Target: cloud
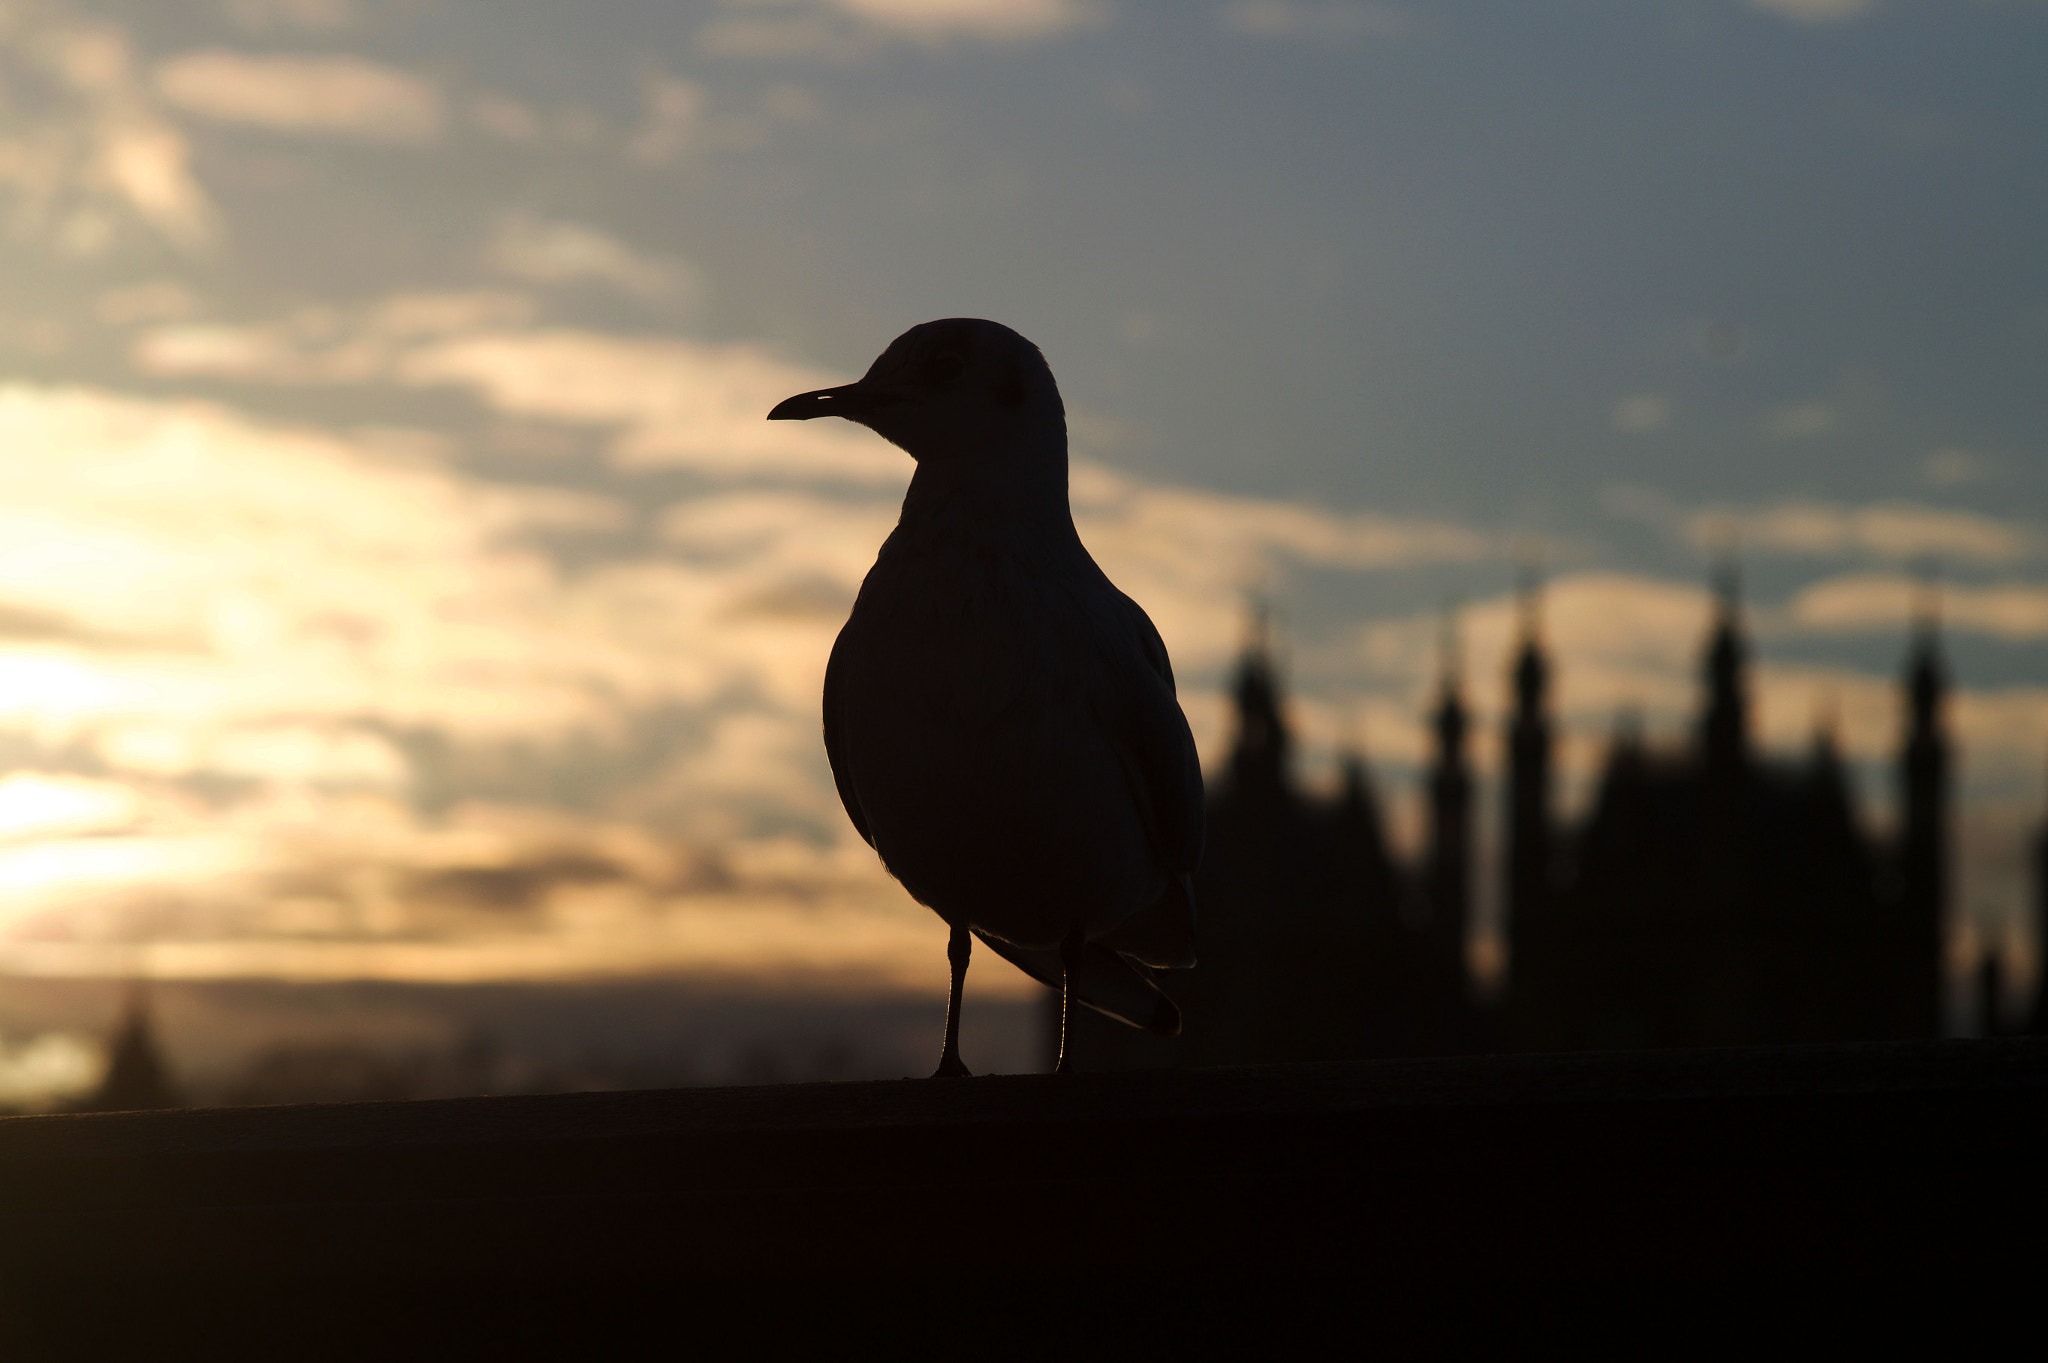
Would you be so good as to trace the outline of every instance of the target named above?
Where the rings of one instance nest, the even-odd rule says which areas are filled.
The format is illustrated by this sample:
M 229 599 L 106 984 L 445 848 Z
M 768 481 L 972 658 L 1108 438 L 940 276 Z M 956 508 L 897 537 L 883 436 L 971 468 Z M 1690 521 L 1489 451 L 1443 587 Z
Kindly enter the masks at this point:
M 106 1072 L 107 1057 L 99 1039 L 69 1032 L 45 1032 L 17 1045 L 0 1038 L 0 1106 L 16 1110 L 25 1107 L 35 1111 L 85 1095 L 98 1086 Z
M 500 290 L 398 293 L 357 308 L 309 307 L 268 323 L 196 321 L 145 327 L 134 336 L 130 357 L 139 371 L 157 378 L 213 378 L 272 384 L 361 383 L 388 379 L 395 358 L 407 346 L 443 336 L 525 323 L 536 310 L 526 295 Z
M 2008 564 L 2034 558 L 2041 550 L 2041 536 L 2033 527 L 1976 514 L 1902 502 L 1884 502 L 1857 508 L 1817 502 L 1790 501 L 1756 508 L 1711 507 L 1682 517 L 1682 533 L 1693 545 L 1713 551 L 1760 552 L 1819 557 L 1869 557 L 1890 560 L 1933 559 L 1957 563 Z
M 334 32 L 352 27 L 361 19 L 353 0 L 224 0 L 223 9 L 232 22 L 250 31 L 265 32 L 277 29 L 296 29 L 325 32 Z
M 627 150 L 631 159 L 646 165 L 665 165 L 690 146 L 696 137 L 702 120 L 706 97 L 703 87 L 696 82 L 671 76 L 661 76 L 647 80 L 643 86 L 644 113 L 640 126 L 630 139 Z
M 199 246 L 213 238 L 216 213 L 190 172 L 188 147 L 182 136 L 166 125 L 151 119 L 135 118 L 108 122 L 102 126 L 95 170 L 121 199 L 173 241 L 183 246 Z
M 42 761 L 0 788 L 1 886 L 0 967 L 32 972 L 115 970 L 128 941 L 149 939 L 152 973 L 463 979 L 680 969 L 850 969 L 936 988 L 943 930 L 901 894 L 844 825 L 816 737 L 817 689 L 834 633 L 894 516 L 907 458 L 851 427 L 847 446 L 888 474 L 848 480 L 841 455 L 768 453 L 774 487 L 741 464 L 743 484 L 675 501 L 655 515 L 652 545 L 625 534 L 625 509 L 611 499 L 491 482 L 424 454 L 253 417 L 228 407 L 20 384 L 0 390 L 0 437 L 17 456 L 0 469 L 0 617 L 28 623 L 0 636 L 0 725 Z M 387 377 L 422 357 L 471 373 L 500 408 L 675 443 L 678 424 L 776 432 L 763 418 L 770 398 L 827 380 L 754 350 L 502 328 L 492 295 L 426 295 L 275 329 L 376 338 Z M 1074 473 L 1084 536 L 1101 561 L 1152 610 L 1184 668 L 1227 656 L 1236 623 L 1215 609 L 1259 563 L 1370 571 L 1486 555 L 1487 537 L 1449 525 L 1150 485 L 1083 462 Z M 556 530 L 613 537 L 573 572 L 543 546 Z M 1189 686 L 1191 710 L 1217 712 L 1216 697 Z
M 55 735 L 88 733 L 114 723 L 183 727 L 202 745 L 208 732 L 254 728 L 255 738 L 216 747 L 258 767 L 295 743 L 290 724 L 355 716 L 438 724 L 484 734 L 588 720 L 595 703 L 584 687 L 634 681 L 600 645 L 567 671 L 533 651 L 550 647 L 529 633 L 560 588 L 547 559 L 517 542 L 550 526 L 612 524 L 618 507 L 598 497 L 470 482 L 430 465 L 318 432 L 251 421 L 222 408 L 17 384 L 0 388 L 0 436 L 17 455 L 0 468 L 0 603 L 67 622 L 77 637 L 12 643 L 0 658 L 0 717 Z M 331 750 L 339 769 L 361 762 L 346 742 Z
M 464 980 L 704 969 L 745 973 L 842 968 L 896 984 L 938 988 L 943 928 L 892 884 L 841 818 L 815 733 L 817 688 L 834 633 L 895 514 L 904 456 L 853 430 L 891 463 L 893 483 L 845 481 L 830 463 L 687 496 L 655 510 L 652 541 L 618 534 L 573 570 L 544 546 L 556 529 L 615 536 L 627 518 L 616 500 L 490 482 L 427 454 L 397 455 L 359 439 L 256 419 L 231 408 L 17 384 L 0 392 L 0 438 L 20 454 L 0 469 L 0 605 L 34 627 L 0 635 L 0 724 L 45 756 L 0 785 L 0 968 L 37 974 L 127 970 L 138 939 L 158 975 Z M 1302 568 L 1358 574 L 1495 558 L 1494 537 L 1451 523 L 1355 512 L 1145 482 L 1084 461 L 1073 467 L 1076 516 L 1089 550 L 1162 626 L 1209 760 L 1227 737 L 1227 701 L 1205 681 L 1236 651 L 1239 620 L 1220 609 L 1248 579 Z M 1683 734 L 1697 701 L 1698 653 L 1712 606 L 1701 587 L 1612 572 L 1561 576 L 1544 593 L 1542 626 L 1556 658 L 1565 768 L 1584 784 L 1617 707 L 1639 707 L 1664 734 Z M 385 300 L 348 325 L 384 338 L 393 365 L 482 337 L 540 343 L 519 364 L 579 356 L 547 404 L 512 384 L 505 405 L 630 429 L 676 419 L 592 378 L 660 356 L 711 386 L 795 378 L 786 362 L 741 348 L 592 349 L 590 335 L 503 329 L 486 298 L 444 295 Z M 1438 620 L 1418 613 L 1307 646 L 1295 713 L 1312 752 L 1337 744 L 1362 721 L 1375 759 L 1419 763 Z M 1798 746 L 1819 714 L 1833 714 L 1853 754 L 1882 756 L 1897 739 L 1896 683 L 1890 677 L 1766 663 L 1756 672 L 1761 730 L 1777 746 Z M 1463 615 L 1469 690 L 1486 728 L 1498 723 L 1516 607 L 1502 595 Z M 1969 725 L 2048 719 L 2048 705 L 2018 694 L 1971 705 Z M 1828 610 L 1819 595 L 1787 612 L 1808 627 Z
M 95 301 L 94 312 L 103 323 L 118 327 L 187 316 L 199 309 L 198 295 L 179 280 L 159 278 L 104 290 Z
M 500 414 L 609 432 L 608 459 L 624 471 L 679 466 L 727 478 L 811 478 L 901 486 L 911 470 L 907 455 L 842 422 L 769 423 L 765 413 L 784 397 L 845 379 L 787 362 L 758 347 L 515 326 L 532 308 L 518 295 L 481 293 L 398 295 L 369 307 L 343 311 L 316 309 L 269 324 L 177 323 L 139 332 L 131 353 L 138 368 L 157 377 L 213 377 L 265 383 L 391 383 L 408 387 L 465 389 Z M 527 275 L 572 278 L 598 271 L 616 280 L 682 280 L 684 267 L 639 256 L 594 230 L 541 226 L 493 243 L 493 258 Z
M 904 900 L 839 818 L 816 738 L 816 688 L 840 613 L 888 521 L 884 504 L 849 511 L 837 538 L 818 532 L 829 502 L 729 500 L 670 509 L 662 556 L 623 554 L 571 575 L 527 541 L 552 529 L 617 531 L 622 509 L 608 499 L 486 482 L 424 459 L 214 406 L 18 384 L 0 389 L 0 438 L 14 454 L 0 473 L 0 608 L 36 628 L 0 632 L 0 728 L 45 759 L 0 781 L 0 961 L 29 971 L 99 970 L 146 936 L 153 972 L 459 978 L 658 969 L 842 967 L 902 975 L 912 939 L 934 943 L 931 915 Z M 833 612 L 760 611 L 762 597 L 818 580 L 841 597 Z M 474 793 L 501 779 L 520 796 L 481 814 Z M 487 932 L 475 921 L 493 897 L 520 911 Z M 468 804 L 435 816 L 435 791 L 468 790 Z M 591 792 L 570 810 L 554 781 Z
M 396 68 L 345 55 L 255 55 L 221 48 L 188 52 L 164 61 L 155 70 L 155 87 L 165 100 L 189 113 L 220 122 L 256 127 L 283 134 L 326 136 L 386 144 L 419 145 L 438 140 L 444 124 L 440 93 L 427 81 Z
M 1666 428 L 1671 420 L 1671 406 L 1665 398 L 1654 394 L 1639 394 L 1625 397 L 1616 402 L 1610 414 L 1610 424 L 1615 430 L 1628 434 L 1646 434 Z
M 493 92 L 486 92 L 471 99 L 467 107 L 467 115 L 472 127 L 511 142 L 532 142 L 539 139 L 543 131 L 542 121 L 530 106 L 509 96 Z
M 1306 3 L 1302 0 L 1239 0 L 1218 9 L 1217 20 L 1225 31 L 1256 38 L 1314 41 L 1391 37 L 1411 32 L 1415 17 L 1394 4 L 1346 2 Z
M 1800 25 L 1814 27 L 1838 24 L 1863 17 L 1877 9 L 1877 0 L 1747 0 L 1753 7 Z
M 1558 752 L 1570 806 L 1583 804 L 1611 742 L 1618 716 L 1633 716 L 1656 748 L 1689 746 L 1702 699 L 1702 656 L 1714 610 L 1712 595 L 1699 586 L 1628 573 L 1586 572 L 1562 576 L 1544 586 L 1539 630 L 1552 665 L 1551 709 L 1562 733 Z M 1787 661 L 1774 657 L 1770 641 L 1789 623 L 1797 633 L 1849 628 L 1890 637 L 1902 666 L 1910 636 L 1910 583 L 1900 579 L 1848 579 L 1795 597 L 1783 607 L 1752 608 L 1753 657 L 1750 674 L 1753 728 L 1762 751 L 1792 761 L 1805 756 L 1818 726 L 1827 726 L 1852 762 L 1885 765 L 1896 757 L 1904 721 L 1897 666 L 1873 670 Z M 1323 753 L 1343 742 L 1342 714 L 1365 715 L 1369 748 L 1377 761 L 1418 767 L 1428 756 L 1422 717 L 1433 700 L 1441 663 L 1442 618 L 1433 612 L 1373 620 L 1304 655 L 1299 666 L 1318 705 L 1298 707 L 1309 750 Z M 1974 780 L 2010 779 L 2019 771 L 2008 758 L 2016 735 L 2039 735 L 2026 750 L 2029 773 L 2036 749 L 2048 741 L 2048 689 L 1959 690 L 1951 713 Z M 1480 734 L 1499 732 L 1511 699 L 1508 672 L 1521 636 L 1521 605 L 1505 594 L 1476 601 L 1457 616 L 1465 696 Z M 2036 589 L 2018 603 L 2002 592 L 1963 593 L 1943 616 L 1957 628 L 2042 628 L 2047 604 Z M 1473 756 L 1481 772 L 1497 774 L 1501 749 L 1481 739 Z
M 125 832 L 137 822 L 143 807 L 134 790 L 120 782 L 16 770 L 0 778 L 0 843 L 29 838 Z
M 956 40 L 1007 43 L 1041 41 L 1096 25 L 1104 18 L 1099 6 L 1079 0 L 822 0 L 807 4 L 776 0 L 737 3 L 698 30 L 696 47 L 707 56 L 764 60 L 850 61 L 868 57 L 884 39 L 906 39 L 934 47 Z
M 662 541 L 693 562 L 752 563 L 766 566 L 781 583 L 821 580 L 840 592 L 830 619 L 835 632 L 880 546 L 894 525 L 899 510 L 896 498 L 850 501 L 788 490 L 746 490 L 696 496 L 670 506 L 659 520 Z M 761 597 L 749 591 L 738 609 L 745 611 Z
M 568 329 L 469 334 L 431 343 L 400 356 L 393 369 L 398 382 L 419 386 L 455 386 L 469 389 L 492 408 L 509 415 L 618 428 L 610 453 L 613 465 L 625 469 L 685 467 L 724 477 L 802 477 L 900 485 L 910 474 L 908 456 L 842 423 L 768 423 L 766 411 L 790 394 L 830 385 L 835 376 L 799 368 L 756 347 L 708 345 L 674 338 L 627 338 Z
M 828 0 L 833 7 L 881 29 L 895 30 L 927 41 L 958 37 L 1000 42 L 1041 40 L 1079 29 L 1098 21 L 1097 10 L 1077 0 Z
M 1924 582 L 1896 575 L 1860 574 L 1827 579 L 1802 588 L 1786 607 L 1786 618 L 1800 627 L 1825 632 L 1897 631 L 1929 604 L 1934 605 L 1944 632 L 1971 632 L 2016 642 L 2048 639 L 2048 586 L 2031 583 L 2010 583 L 1987 586 L 1945 585 L 1933 590 Z
M 698 30 L 695 42 L 699 53 L 712 58 L 770 61 L 852 62 L 870 56 L 879 46 L 873 33 L 825 14 L 806 12 L 790 14 L 730 14 L 715 18 Z
M 1560 692 L 1567 714 L 1601 728 L 1624 706 L 1667 716 L 1682 713 L 1690 701 L 1696 660 L 1712 616 L 1713 600 L 1701 586 L 1624 573 L 1590 572 L 1562 576 L 1544 585 L 1540 608 L 1542 637 L 1561 671 Z M 1418 716 L 1442 666 L 1443 616 L 1433 611 L 1374 622 L 1352 633 L 1336 658 L 1324 658 L 1319 670 L 1362 675 L 1389 684 L 1412 701 Z M 1504 679 L 1521 630 L 1521 603 L 1503 593 L 1460 609 L 1455 620 L 1460 650 L 1475 702 L 1488 714 L 1498 714 L 1505 690 L 1494 679 Z
M 100 257 L 122 244 L 126 223 L 139 220 L 154 236 L 186 250 L 207 247 L 218 233 L 217 213 L 191 171 L 189 147 L 179 131 L 161 116 L 137 75 L 132 45 L 124 28 L 109 21 L 77 21 L 59 13 L 31 12 L 9 16 L 11 43 L 0 45 L 0 67 L 21 63 L 22 72 L 0 70 L 9 91 L 8 131 L 0 137 L 0 193 L 11 199 L 10 225 L 18 235 L 44 242 L 73 257 Z
M 1835 407 L 1824 401 L 1814 400 L 1784 406 L 1773 410 L 1764 417 L 1761 427 L 1765 434 L 1778 439 L 1808 438 L 1829 434 L 1841 423 Z
M 672 257 L 638 251 L 599 229 L 586 224 L 514 214 L 504 218 L 485 249 L 485 265 L 497 272 L 538 285 L 558 285 L 591 282 L 607 285 L 625 295 L 645 301 L 669 302 L 693 299 L 700 291 L 700 282 L 689 265 Z
M 1920 479 L 1929 486 L 1948 487 L 1965 485 L 1981 481 L 1988 472 L 1987 461 L 1981 456 L 1961 448 L 1947 447 L 1929 454 L 1920 466 Z

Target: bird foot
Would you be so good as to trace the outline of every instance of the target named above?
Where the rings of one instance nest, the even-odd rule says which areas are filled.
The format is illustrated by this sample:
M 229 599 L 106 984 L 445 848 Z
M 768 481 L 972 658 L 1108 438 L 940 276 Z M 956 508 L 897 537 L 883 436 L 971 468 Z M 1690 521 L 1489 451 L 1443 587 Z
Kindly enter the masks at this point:
M 972 1077 L 971 1072 L 956 1055 L 949 1054 L 943 1057 L 938 1067 L 932 1074 L 931 1078 Z

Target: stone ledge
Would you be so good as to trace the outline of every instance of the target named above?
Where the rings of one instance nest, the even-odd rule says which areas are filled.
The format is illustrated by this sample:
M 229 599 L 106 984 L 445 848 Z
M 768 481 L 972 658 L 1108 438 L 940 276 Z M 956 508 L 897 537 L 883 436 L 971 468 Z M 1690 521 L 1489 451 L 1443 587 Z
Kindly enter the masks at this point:
M 2010 1270 L 2048 1225 L 2048 1040 L 1368 1062 L 1201 1072 L 988 1078 L 0 1119 L 0 1288 L 20 1301 L 66 1301 L 127 1285 L 198 1301 L 227 1283 L 303 1312 L 336 1294 L 364 1302 L 416 1290 L 442 1301 L 508 1291 L 529 1302 L 584 1291 L 694 1292 L 700 1305 L 773 1284 L 1015 1284 L 1092 1279 L 1182 1285 L 1342 1279 L 1398 1295 L 1459 1283 L 1477 1291 L 1810 1280 L 1878 1284 L 1976 1280 Z

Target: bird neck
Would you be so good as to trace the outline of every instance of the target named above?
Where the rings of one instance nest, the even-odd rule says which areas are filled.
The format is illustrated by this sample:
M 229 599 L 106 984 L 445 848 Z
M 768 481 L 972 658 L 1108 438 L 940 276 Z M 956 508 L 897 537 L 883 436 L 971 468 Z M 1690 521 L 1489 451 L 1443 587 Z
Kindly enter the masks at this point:
M 1067 453 L 1063 439 L 1048 449 L 1048 442 L 1032 441 L 1031 446 L 978 452 L 974 456 L 919 460 L 903 505 L 902 522 L 908 524 L 963 517 L 979 529 L 1010 529 L 1028 535 L 1052 534 L 1062 538 L 1075 536 L 1069 502 Z

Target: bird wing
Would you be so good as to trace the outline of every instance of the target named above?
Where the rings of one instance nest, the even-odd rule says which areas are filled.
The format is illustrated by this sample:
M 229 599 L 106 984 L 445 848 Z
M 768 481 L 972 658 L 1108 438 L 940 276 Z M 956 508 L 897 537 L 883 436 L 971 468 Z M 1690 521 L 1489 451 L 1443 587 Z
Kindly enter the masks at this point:
M 1092 940 L 1084 946 L 1081 974 L 1075 993 L 1080 1002 L 1120 1021 L 1162 1036 L 1176 1036 L 1182 1028 L 1179 1009 L 1141 969 L 1110 948 Z M 1056 990 L 1063 987 L 1064 969 L 1058 949 L 1026 949 L 974 928 L 975 936 L 991 949 L 1040 982 Z
M 874 839 L 853 787 L 850 769 L 844 751 L 840 714 L 842 663 L 842 649 L 846 646 L 847 632 L 843 630 L 835 641 L 826 671 L 823 692 L 823 730 L 824 742 L 836 789 L 845 811 L 862 838 L 872 847 Z
M 1103 944 L 1153 966 L 1183 968 L 1195 965 L 1192 874 L 1199 862 L 1204 838 L 1204 802 L 1199 760 L 1186 719 L 1178 704 L 1171 665 L 1163 642 L 1143 609 L 1121 592 L 1114 593 L 1122 639 L 1136 641 L 1136 650 L 1123 650 L 1122 666 L 1112 667 L 1115 684 L 1098 695 L 1098 724 L 1109 735 L 1154 852 L 1169 875 L 1169 884 L 1160 898 L 1100 938 Z
M 1171 664 L 1163 641 L 1142 607 L 1119 591 L 1115 597 L 1126 618 L 1126 627 L 1137 641 L 1144 673 L 1124 681 L 1113 728 L 1127 769 L 1141 793 L 1149 833 L 1168 868 L 1174 874 L 1194 872 L 1200 860 L 1205 831 L 1203 788 L 1198 755 L 1187 720 L 1179 705 Z

